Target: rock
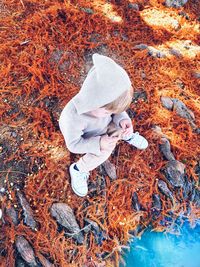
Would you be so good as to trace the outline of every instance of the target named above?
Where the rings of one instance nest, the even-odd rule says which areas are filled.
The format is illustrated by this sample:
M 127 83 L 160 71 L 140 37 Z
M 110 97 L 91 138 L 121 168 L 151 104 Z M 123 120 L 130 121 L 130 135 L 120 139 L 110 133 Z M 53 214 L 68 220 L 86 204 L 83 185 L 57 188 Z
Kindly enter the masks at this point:
M 189 181 L 187 174 L 185 175 L 184 176 L 183 192 L 183 195 L 184 199 L 188 199 L 190 196 L 192 192 L 193 188 L 193 183 Z
M 9 217 L 13 223 L 14 225 L 18 225 L 19 221 L 18 214 L 16 210 L 12 207 L 7 207 L 6 209 L 6 213 Z
M 33 216 L 33 212 L 28 202 L 21 192 L 19 191 L 17 191 L 17 196 L 19 200 L 21 206 L 23 210 L 24 222 L 27 226 L 29 226 L 32 230 L 36 230 L 38 229 L 38 225 Z
M 192 201 L 196 204 L 197 208 L 200 208 L 200 190 L 198 188 L 194 188 L 191 196 L 191 201 Z
M 146 103 L 147 99 L 147 94 L 145 90 L 143 89 L 145 88 L 139 88 L 135 90 L 133 96 L 133 100 L 131 101 L 135 102 L 133 101 L 138 101 L 139 99 L 143 99 Z
M 200 134 L 200 128 L 195 128 L 194 131 L 196 134 Z
M 76 239 L 79 244 L 82 244 L 84 240 L 84 237 L 78 224 L 72 210 L 67 204 L 63 203 L 54 203 L 50 209 L 50 212 L 53 217 L 55 217 L 56 221 L 61 225 L 67 229 L 71 234 L 66 233 L 66 235 L 71 236 L 75 239 Z
M 133 48 L 135 49 L 144 50 L 148 48 L 148 45 L 141 43 L 142 44 L 135 45 Z
M 140 204 L 138 200 L 138 196 L 136 192 L 134 192 L 132 198 L 132 206 L 134 210 L 139 211 L 141 210 L 141 208 Z
M 0 221 L 2 217 L 2 209 L 0 209 Z
M 111 179 L 112 180 L 116 180 L 117 178 L 116 169 L 114 164 L 113 164 L 108 160 L 107 160 L 103 162 L 102 165 L 105 170 L 105 171 L 107 174 Z
M 162 137 L 161 140 L 162 143 L 159 145 L 160 149 L 160 150 L 166 159 L 170 161 L 171 160 L 175 160 L 175 158 L 171 151 L 171 148 L 170 143 L 168 139 L 164 137 Z
M 27 240 L 22 236 L 17 236 L 15 243 L 17 249 L 22 258 L 31 266 L 34 267 L 34 266 L 38 266 L 33 249 Z
M 40 263 L 41 263 L 43 267 L 54 267 L 54 264 L 50 263 L 42 254 L 38 252 L 37 255 L 38 259 L 39 257 Z
M 185 166 L 182 162 L 175 160 L 170 160 L 164 167 L 162 170 L 164 173 L 166 178 L 170 183 L 173 187 L 183 187 L 184 181 L 184 174 Z
M 177 8 L 181 7 L 186 4 L 188 0 L 165 0 L 165 5 L 168 7 L 173 7 Z
M 148 55 L 152 56 L 153 57 L 161 58 L 165 58 L 167 55 L 163 52 L 151 46 L 148 46 Z
M 139 11 L 139 5 L 135 3 L 129 3 L 128 6 L 129 9 L 133 9 L 137 11 Z
M 15 267 L 25 267 L 29 266 L 21 257 L 19 258 L 18 256 L 15 261 Z
M 94 233 L 95 241 L 97 244 L 101 246 L 102 245 L 102 241 L 108 238 L 107 237 L 107 236 L 105 232 L 100 229 L 97 223 L 89 219 L 85 218 L 84 219 L 90 226 L 91 231 Z
M 80 10 L 84 11 L 84 12 L 89 14 L 93 14 L 95 12 L 90 8 L 80 7 Z
M 152 126 L 152 130 L 160 139 L 160 137 L 164 137 L 167 138 L 167 136 L 163 133 L 161 128 L 159 127 L 161 126 L 155 125 Z
M 59 49 L 57 49 L 53 51 L 49 59 L 49 63 L 58 64 L 60 60 L 64 53 L 64 51 Z
M 170 54 L 176 56 L 178 58 L 182 58 L 183 56 L 179 50 L 172 48 L 170 48 L 169 51 Z
M 185 104 L 181 101 L 175 98 L 172 98 L 173 104 L 174 104 L 173 107 L 175 111 L 176 111 L 178 115 L 189 120 L 190 121 L 196 120 L 195 119 L 194 113 L 191 110 L 187 108 Z
M 200 77 L 200 72 L 194 72 L 193 75 L 195 78 L 199 79 Z
M 170 97 L 167 97 L 161 96 L 161 102 L 163 106 L 164 107 L 169 110 L 172 110 L 173 106 L 173 102 Z
M 152 203 L 152 208 L 153 212 L 158 212 L 159 214 L 162 208 L 162 204 L 160 198 L 161 197 L 157 194 L 153 194 L 152 197 L 153 202 Z
M 183 11 L 180 11 L 178 14 L 183 17 L 185 17 L 188 21 L 190 19 L 189 15 Z
M 187 119 L 193 128 L 196 128 L 194 121 L 195 119 L 194 113 L 189 109 L 186 106 L 183 102 L 175 98 L 166 97 L 162 96 L 161 98 L 161 102 L 163 106 L 169 110 L 175 110 L 178 115 L 183 118 Z
M 173 204 L 174 202 L 174 198 L 172 193 L 169 189 L 167 185 L 163 180 L 159 180 L 158 183 L 158 187 L 161 193 L 165 195 L 167 197 L 172 201 Z

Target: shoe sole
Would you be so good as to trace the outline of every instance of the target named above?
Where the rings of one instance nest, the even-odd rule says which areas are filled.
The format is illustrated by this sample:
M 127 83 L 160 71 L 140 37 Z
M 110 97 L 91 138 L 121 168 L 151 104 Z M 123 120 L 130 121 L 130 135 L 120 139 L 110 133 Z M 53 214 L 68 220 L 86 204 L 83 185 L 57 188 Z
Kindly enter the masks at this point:
M 71 186 L 73 190 L 78 196 L 83 197 L 87 195 L 88 194 L 82 195 L 76 191 L 72 184 L 72 178 L 71 171 L 71 167 L 72 169 L 74 165 L 72 165 L 69 167 L 69 171 L 71 180 Z

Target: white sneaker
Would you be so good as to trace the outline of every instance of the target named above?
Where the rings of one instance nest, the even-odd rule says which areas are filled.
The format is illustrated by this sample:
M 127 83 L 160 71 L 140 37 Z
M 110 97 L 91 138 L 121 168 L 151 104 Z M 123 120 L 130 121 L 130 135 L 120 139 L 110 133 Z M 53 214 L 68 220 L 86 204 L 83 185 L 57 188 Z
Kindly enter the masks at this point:
M 69 168 L 69 170 L 71 178 L 71 185 L 74 192 L 79 196 L 83 197 L 87 195 L 88 191 L 88 186 L 87 181 L 89 177 L 90 173 L 88 172 L 81 172 L 74 169 L 74 165 L 77 163 L 72 163 Z
M 134 146 L 139 149 L 146 149 L 148 146 L 148 142 L 144 137 L 139 134 L 139 132 L 134 132 L 136 133 L 131 134 L 131 136 L 127 136 L 129 137 L 125 139 L 124 137 L 123 140 Z

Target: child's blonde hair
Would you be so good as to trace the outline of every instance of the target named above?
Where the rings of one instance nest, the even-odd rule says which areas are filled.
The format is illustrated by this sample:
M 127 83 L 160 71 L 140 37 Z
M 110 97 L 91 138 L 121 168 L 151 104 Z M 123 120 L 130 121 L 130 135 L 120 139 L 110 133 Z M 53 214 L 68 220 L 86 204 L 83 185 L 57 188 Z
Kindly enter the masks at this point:
M 115 100 L 103 106 L 103 108 L 107 108 L 105 109 L 111 111 L 114 113 L 120 113 L 126 110 L 127 110 L 131 103 L 132 102 L 133 94 L 134 91 L 132 85 L 130 89 L 126 91 L 122 94 Z

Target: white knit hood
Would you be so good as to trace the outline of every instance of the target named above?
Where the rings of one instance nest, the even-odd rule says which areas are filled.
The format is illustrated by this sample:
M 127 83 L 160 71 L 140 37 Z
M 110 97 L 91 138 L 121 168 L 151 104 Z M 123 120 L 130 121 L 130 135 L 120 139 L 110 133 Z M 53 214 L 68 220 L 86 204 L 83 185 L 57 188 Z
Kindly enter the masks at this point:
M 113 101 L 117 98 L 123 93 L 127 90 L 129 90 L 131 86 L 131 82 L 129 77 L 126 71 L 118 64 L 112 59 L 106 56 L 95 53 L 92 57 L 93 63 L 94 65 L 89 71 L 78 94 L 73 97 L 73 102 L 76 108 L 79 115 L 85 113 L 103 106 Z

